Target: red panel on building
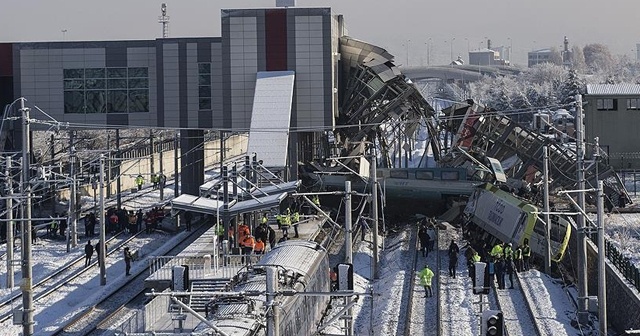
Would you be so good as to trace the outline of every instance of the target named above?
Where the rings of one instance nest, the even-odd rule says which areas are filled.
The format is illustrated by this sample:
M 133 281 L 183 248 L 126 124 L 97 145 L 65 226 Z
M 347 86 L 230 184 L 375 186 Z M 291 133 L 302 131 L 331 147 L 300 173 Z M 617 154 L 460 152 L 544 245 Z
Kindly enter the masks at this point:
M 287 33 L 286 10 L 282 9 L 275 9 L 273 10 L 267 10 L 265 14 L 265 35 L 266 41 L 265 46 L 266 56 L 266 71 L 276 71 L 287 70 Z
M 13 52 L 11 43 L 0 43 L 0 76 L 13 76 Z

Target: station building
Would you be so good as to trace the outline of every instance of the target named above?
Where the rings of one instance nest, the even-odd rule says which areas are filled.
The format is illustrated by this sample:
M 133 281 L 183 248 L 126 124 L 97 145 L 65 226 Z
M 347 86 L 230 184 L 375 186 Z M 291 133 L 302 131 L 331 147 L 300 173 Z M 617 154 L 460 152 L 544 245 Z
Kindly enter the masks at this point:
M 298 162 L 298 153 L 314 154 L 310 144 L 318 141 L 314 135 L 334 126 L 338 108 L 338 82 L 339 38 L 346 33 L 341 15 L 334 14 L 330 8 L 274 8 L 270 9 L 225 9 L 221 11 L 221 37 L 181 38 L 163 38 L 150 40 L 14 43 L 0 43 L 0 105 L 4 106 L 23 96 L 32 105 L 36 105 L 59 122 L 91 128 L 98 125 L 139 127 L 180 128 L 182 153 L 190 153 L 190 157 L 182 159 L 183 192 L 196 193 L 204 177 L 204 166 L 188 162 L 202 162 L 203 150 L 194 150 L 203 140 L 204 130 L 219 130 L 248 132 L 251 127 L 258 73 L 285 71 L 284 75 L 294 83 L 290 96 L 289 127 L 307 132 L 292 132 L 283 143 L 269 145 L 289 147 L 285 164 L 294 176 L 296 169 L 290 164 Z M 6 138 L 21 140 L 19 124 L 1 130 Z M 266 81 L 263 96 L 270 96 Z M 270 104 L 263 98 L 261 106 Z

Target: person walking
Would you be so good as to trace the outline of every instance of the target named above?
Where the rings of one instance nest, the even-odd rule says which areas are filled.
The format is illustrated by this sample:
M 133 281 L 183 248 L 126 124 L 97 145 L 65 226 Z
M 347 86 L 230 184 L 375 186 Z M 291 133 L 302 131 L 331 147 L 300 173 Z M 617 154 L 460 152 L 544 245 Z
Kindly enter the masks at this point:
M 129 276 L 130 274 L 131 262 L 133 261 L 133 257 L 131 252 L 130 251 L 129 247 L 125 247 L 123 253 L 124 251 L 124 259 L 126 267 L 126 276 Z
M 499 289 L 505 289 L 505 263 L 504 258 L 500 257 L 498 257 L 495 262 L 495 274 L 497 278 L 498 288 Z
M 432 286 L 432 279 L 434 275 L 433 271 L 430 269 L 428 265 L 425 265 L 424 269 L 419 273 L 420 280 L 420 284 L 424 287 L 425 291 L 425 293 L 424 297 L 431 297 L 433 296 L 432 289 L 431 284 Z
M 85 246 L 85 267 L 89 266 L 90 265 L 92 256 L 94 251 L 94 247 L 91 245 L 91 241 L 89 240 Z
M 420 243 L 420 250 L 418 250 L 422 252 L 423 257 L 428 257 L 429 249 L 429 244 L 430 238 L 426 228 L 424 225 L 421 225 L 418 232 L 418 235 Z
M 458 262 L 459 248 L 457 244 L 456 244 L 454 240 L 452 240 L 449 246 L 448 252 L 449 260 L 449 275 L 454 278 L 456 277 L 456 267 Z

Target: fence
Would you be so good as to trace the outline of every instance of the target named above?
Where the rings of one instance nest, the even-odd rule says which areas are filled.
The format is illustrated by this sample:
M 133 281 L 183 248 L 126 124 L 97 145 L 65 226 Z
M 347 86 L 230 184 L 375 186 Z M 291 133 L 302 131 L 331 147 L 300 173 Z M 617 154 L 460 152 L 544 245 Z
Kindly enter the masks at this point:
M 205 276 L 212 273 L 212 269 L 211 256 L 208 255 L 204 256 L 163 256 L 153 257 L 149 259 L 149 269 L 151 274 L 160 279 L 172 279 L 172 266 L 182 266 L 184 265 L 189 267 L 189 275 L 194 278 L 205 278 Z
M 626 257 L 615 247 L 613 243 L 606 241 L 605 244 L 605 254 L 612 263 L 635 288 L 640 292 L 640 270 L 631 262 L 630 258 Z

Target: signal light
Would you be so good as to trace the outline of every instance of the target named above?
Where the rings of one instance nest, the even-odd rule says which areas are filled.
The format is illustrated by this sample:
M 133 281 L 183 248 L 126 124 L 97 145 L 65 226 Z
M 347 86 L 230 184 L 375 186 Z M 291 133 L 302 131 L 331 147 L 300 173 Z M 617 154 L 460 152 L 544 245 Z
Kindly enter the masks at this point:
M 504 336 L 504 324 L 503 313 L 498 310 L 489 310 L 482 312 L 481 335 L 488 336 Z

